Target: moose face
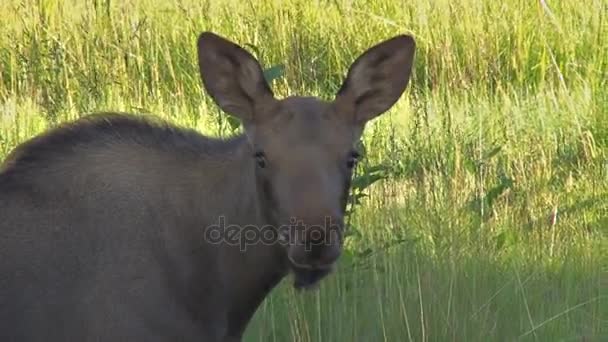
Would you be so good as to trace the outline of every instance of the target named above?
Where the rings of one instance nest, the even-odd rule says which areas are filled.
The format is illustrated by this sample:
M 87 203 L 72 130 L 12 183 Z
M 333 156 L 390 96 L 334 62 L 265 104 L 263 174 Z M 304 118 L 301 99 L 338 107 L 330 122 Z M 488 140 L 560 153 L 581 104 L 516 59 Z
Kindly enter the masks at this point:
M 286 254 L 296 279 L 296 287 L 308 287 L 314 284 L 331 270 L 341 251 L 344 212 L 353 169 L 359 156 L 355 146 L 363 131 L 365 123 L 386 111 L 396 102 L 407 86 L 411 71 L 415 48 L 414 40 L 409 36 L 398 36 L 383 42 L 366 51 L 352 65 L 343 84 L 334 101 L 328 102 L 312 97 L 292 97 L 277 100 L 264 79 L 261 67 L 252 55 L 237 45 L 211 33 L 203 33 L 198 40 L 199 65 L 204 85 L 210 95 L 224 111 L 241 119 L 250 142 L 260 204 L 267 219 L 274 224 L 287 241 Z

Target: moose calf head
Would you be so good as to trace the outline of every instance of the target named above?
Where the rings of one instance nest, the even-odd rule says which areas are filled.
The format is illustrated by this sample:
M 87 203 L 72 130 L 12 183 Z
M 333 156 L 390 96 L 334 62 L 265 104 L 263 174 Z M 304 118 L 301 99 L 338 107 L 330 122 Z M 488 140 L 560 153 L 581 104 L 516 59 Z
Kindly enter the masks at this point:
M 343 221 L 352 172 L 359 156 L 355 147 L 367 122 L 386 111 L 397 101 L 407 86 L 410 77 L 415 48 L 414 38 L 402 34 L 374 46 L 355 60 L 334 100 L 329 102 L 312 97 L 290 97 L 277 100 L 264 78 L 261 66 L 252 55 L 237 45 L 213 33 L 206 32 L 200 35 L 198 42 L 199 66 L 205 88 L 217 104 L 226 112 L 240 119 L 251 146 L 251 169 L 242 172 L 255 172 L 260 209 L 266 220 L 287 238 L 286 253 L 298 287 L 308 287 L 328 273 L 341 252 Z

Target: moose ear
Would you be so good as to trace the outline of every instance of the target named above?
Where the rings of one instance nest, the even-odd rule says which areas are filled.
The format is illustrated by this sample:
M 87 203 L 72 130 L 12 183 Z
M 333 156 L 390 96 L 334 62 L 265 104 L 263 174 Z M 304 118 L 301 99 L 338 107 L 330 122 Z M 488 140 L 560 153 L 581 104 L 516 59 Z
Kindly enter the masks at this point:
M 388 110 L 399 98 L 404 91 L 410 78 L 415 50 L 415 42 L 412 36 L 404 35 L 399 35 L 372 47 L 355 60 L 348 72 L 347 76 L 336 97 L 336 104 L 348 107 L 345 111 L 353 115 L 357 124 L 363 124 Z
M 272 91 L 264 79 L 262 68 L 256 59 L 248 52 L 239 46 L 211 32 L 203 32 L 198 39 L 198 55 L 200 72 L 205 89 L 223 111 L 247 122 L 252 122 L 256 120 L 254 116 L 256 107 L 266 102 L 274 99 Z

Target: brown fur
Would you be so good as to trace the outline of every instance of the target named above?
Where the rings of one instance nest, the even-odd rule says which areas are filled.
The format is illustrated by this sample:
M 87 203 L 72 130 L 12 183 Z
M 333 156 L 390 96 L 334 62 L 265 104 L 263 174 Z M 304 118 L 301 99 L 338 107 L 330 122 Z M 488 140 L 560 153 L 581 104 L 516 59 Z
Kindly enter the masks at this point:
M 352 172 L 347 165 L 366 122 L 384 111 L 396 101 L 407 85 L 414 51 L 413 39 L 402 35 L 372 48 L 356 61 L 334 103 L 307 97 L 293 97 L 277 101 L 262 76 L 260 65 L 244 49 L 210 32 L 199 36 L 199 60 L 204 86 L 221 108 L 244 121 L 245 134 L 226 140 L 217 140 L 149 118 L 111 113 L 92 115 L 44 133 L 14 149 L 0 168 L 0 341 L 75 341 L 122 340 L 145 341 L 239 341 L 253 313 L 268 293 L 288 272 L 293 272 L 296 287 L 309 288 L 330 272 L 341 251 L 342 220 Z M 205 229 L 218 223 L 221 216 L 228 225 L 270 227 L 290 242 L 252 243 L 244 250 L 228 243 L 210 243 Z M 303 223 L 304 230 L 281 229 L 293 218 Z M 331 217 L 335 230 L 323 224 Z

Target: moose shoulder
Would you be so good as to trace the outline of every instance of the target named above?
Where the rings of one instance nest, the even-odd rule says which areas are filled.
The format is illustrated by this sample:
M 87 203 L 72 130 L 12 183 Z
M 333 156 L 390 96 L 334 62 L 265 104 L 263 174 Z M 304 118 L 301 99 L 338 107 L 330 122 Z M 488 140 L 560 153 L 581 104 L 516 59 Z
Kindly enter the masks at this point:
M 357 157 L 356 144 L 367 121 L 383 113 L 395 103 L 406 88 L 411 70 L 415 47 L 413 38 L 403 35 L 384 41 L 365 52 L 353 63 L 335 100 L 329 103 L 309 96 L 276 99 L 264 79 L 260 65 L 246 50 L 208 31 L 198 38 L 198 52 L 201 77 L 208 94 L 226 112 L 242 120 L 245 134 L 226 140 L 213 139 L 151 119 L 123 114 L 97 114 L 60 126 L 17 147 L 0 166 L 0 340 L 5 341 L 239 341 L 255 310 L 271 289 L 290 272 L 297 288 L 310 288 L 331 271 L 341 252 L 343 219 L 353 166 Z

